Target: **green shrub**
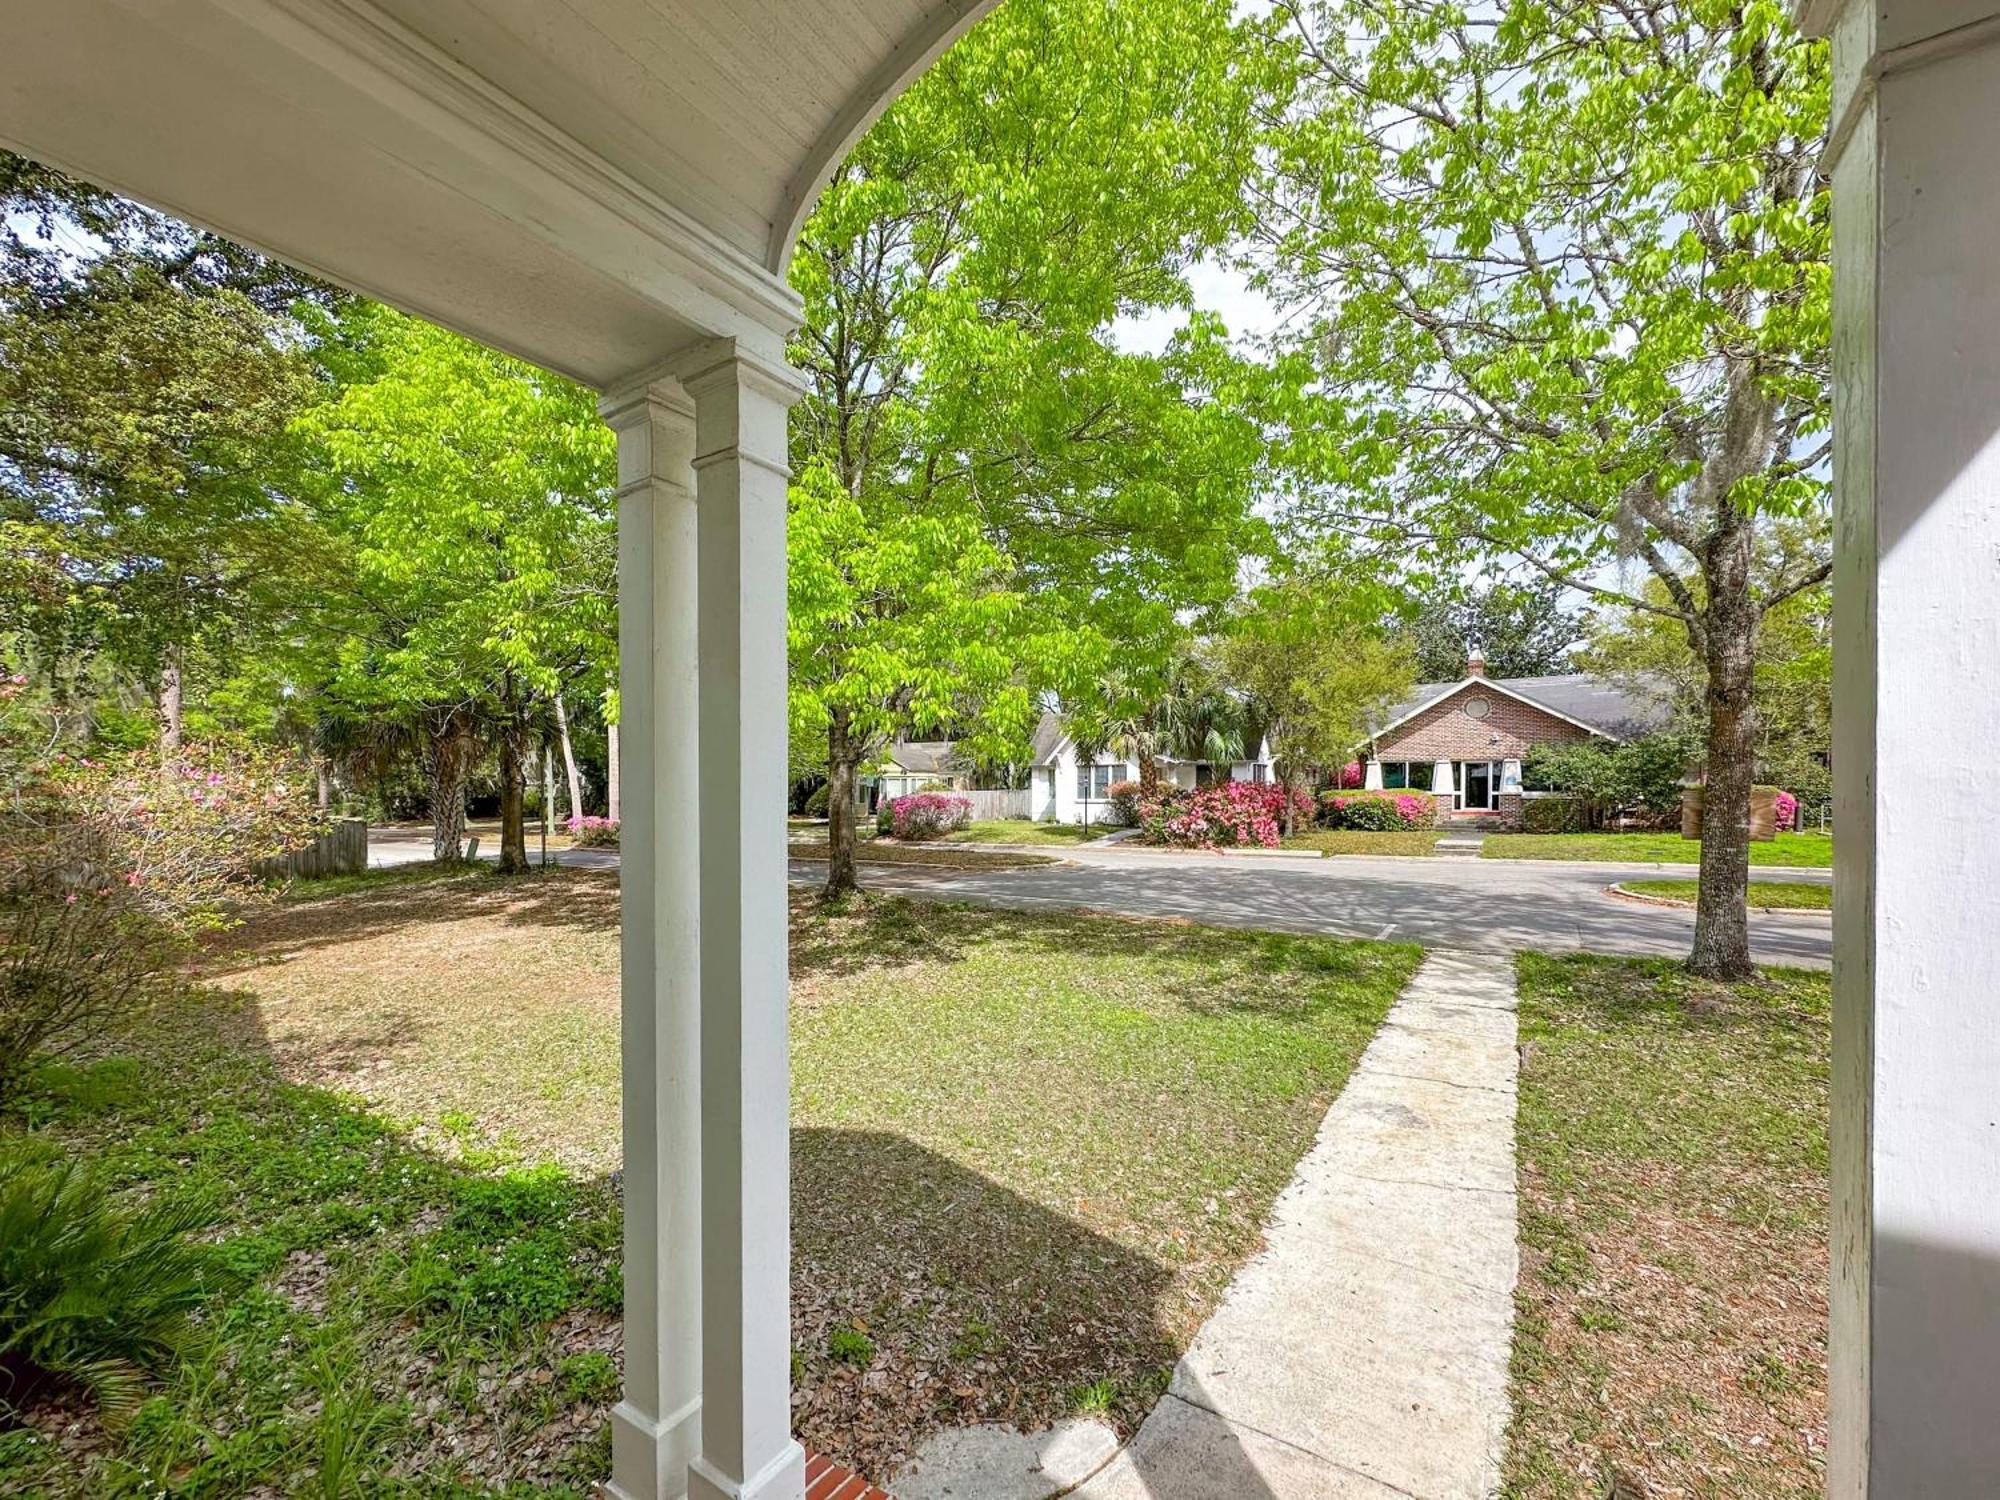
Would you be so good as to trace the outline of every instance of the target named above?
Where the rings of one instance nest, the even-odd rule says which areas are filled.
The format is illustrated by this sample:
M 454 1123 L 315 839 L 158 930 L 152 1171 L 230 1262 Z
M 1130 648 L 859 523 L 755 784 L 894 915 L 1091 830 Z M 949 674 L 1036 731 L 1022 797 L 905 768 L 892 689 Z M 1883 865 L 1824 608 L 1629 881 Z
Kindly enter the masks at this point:
M 804 815 L 811 817 L 825 817 L 829 815 L 831 789 L 829 784 L 823 784 L 810 793 L 804 805 Z
M 199 1336 L 191 1315 L 207 1298 L 237 1281 L 191 1236 L 215 1223 L 215 1215 L 186 1201 L 161 1198 L 136 1209 L 118 1204 L 103 1183 L 79 1161 L 32 1138 L 0 1139 L 0 1409 L 46 1380 L 70 1384 L 88 1392 L 110 1419 L 128 1418 L 139 1406 L 146 1374 L 163 1374 L 195 1348 Z
M 1524 832 L 1546 834 L 1584 832 L 1584 813 L 1581 801 L 1577 797 L 1550 795 L 1524 799 L 1522 807 L 1522 824 Z

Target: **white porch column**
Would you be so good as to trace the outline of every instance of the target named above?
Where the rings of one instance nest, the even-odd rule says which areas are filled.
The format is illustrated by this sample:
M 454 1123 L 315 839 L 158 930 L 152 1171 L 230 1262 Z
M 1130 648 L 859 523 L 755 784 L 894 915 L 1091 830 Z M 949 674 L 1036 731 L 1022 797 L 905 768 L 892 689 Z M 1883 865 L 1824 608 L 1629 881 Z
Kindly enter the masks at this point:
M 786 636 L 787 413 L 804 389 L 794 371 L 747 357 L 732 345 L 713 345 L 681 366 L 681 382 L 696 402 L 699 658 L 699 747 L 703 1332 L 701 1445 L 688 1477 L 692 1500 L 803 1500 L 805 1458 L 790 1432 L 788 937 L 783 789 L 787 771 Z
M 2000 6 L 1993 0 L 1817 0 L 1805 19 L 1834 36 L 1835 430 L 1835 740 L 1836 811 L 1830 1496 L 1837 1500 L 1930 1500 L 1994 1493 L 2000 1463 L 1995 1381 L 2000 1361 L 2000 933 L 1993 919 L 2000 860 L 1985 796 L 1992 747 L 2000 736 L 2000 154 Z
M 1377 791 L 1384 790 L 1382 765 L 1380 760 L 1371 755 L 1365 762 L 1364 783 L 1364 790 Z
M 1449 760 L 1441 759 L 1434 762 L 1432 792 L 1438 802 L 1440 811 L 1448 812 L 1456 806 L 1456 788 L 1454 778 L 1454 763 Z
M 697 764 L 695 404 L 678 383 L 663 379 L 606 394 L 599 409 L 618 435 L 621 724 L 621 1002 L 622 1010 L 625 1395 L 613 1413 L 613 1494 L 620 1500 L 680 1500 L 700 1427 L 699 978 L 698 974 L 699 848 L 695 835 Z

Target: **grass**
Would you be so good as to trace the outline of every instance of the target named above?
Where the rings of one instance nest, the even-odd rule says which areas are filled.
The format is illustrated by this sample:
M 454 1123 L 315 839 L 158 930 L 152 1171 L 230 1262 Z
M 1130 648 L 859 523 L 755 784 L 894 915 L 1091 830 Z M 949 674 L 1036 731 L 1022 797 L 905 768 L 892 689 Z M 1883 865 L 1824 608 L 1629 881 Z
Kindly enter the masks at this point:
M 487 874 L 400 870 L 299 889 L 209 959 L 206 988 L 88 1066 L 44 1069 L 19 1127 L 94 1157 L 133 1194 L 186 1194 L 221 1211 L 218 1251 L 250 1284 L 205 1311 L 214 1345 L 116 1431 L 72 1403 L 36 1409 L 27 1427 L 0 1433 L 0 1492 L 69 1497 L 293 1494 L 582 1497 L 605 1474 L 619 1350 L 617 886 L 614 874 L 570 870 L 508 882 Z M 794 1419 L 809 1444 L 884 1476 L 932 1429 L 972 1421 L 1046 1422 L 1084 1400 L 1129 1429 L 1164 1389 L 1165 1375 L 1257 1239 L 1269 1206 L 1419 955 L 1415 948 L 873 900 L 834 910 L 794 897 Z
M 1441 833 L 1436 830 L 1378 831 L 1310 829 L 1283 840 L 1281 847 L 1288 849 L 1314 849 L 1327 856 L 1360 854 L 1408 856 L 1427 856 L 1433 854 Z
M 1485 858 L 1698 864 L 1700 841 L 1686 840 L 1676 833 L 1598 833 L 1594 834 L 1500 834 L 1487 836 L 1480 854 Z M 1833 846 L 1832 836 L 1818 833 L 1781 833 L 1772 841 L 1753 841 L 1750 845 L 1750 863 L 1755 866 L 1831 867 Z
M 1753 909 L 1798 909 L 1830 911 L 1832 906 L 1832 889 L 1830 885 L 1801 882 L 1753 881 L 1750 886 L 1750 904 Z M 1636 894 L 1694 904 L 1698 894 L 1698 882 L 1691 880 L 1621 881 L 1618 888 Z
M 1732 986 L 1698 981 L 1670 963 L 1524 954 L 1518 958 L 1523 1049 L 1518 1119 L 1523 1253 L 1512 1374 L 1513 1418 L 1504 1493 L 1512 1500 L 1595 1500 L 1623 1478 L 1622 1495 L 1727 1495 L 1742 1500 L 1818 1497 L 1824 1484 L 1829 1070 L 1829 977 L 1781 970 Z
M 1116 828 L 1100 822 L 1089 826 L 1033 821 L 1025 819 L 995 819 L 976 821 L 945 836 L 945 842 L 959 844 L 1015 844 L 1037 846 L 1055 846 L 1074 845 L 1102 838 Z
M 1006 850 L 985 850 L 949 847 L 941 843 L 907 844 L 862 840 L 856 844 L 856 860 L 864 863 L 923 865 L 951 868 L 995 869 L 1021 867 L 1054 863 L 1053 857 Z M 829 858 L 829 843 L 824 840 L 794 840 L 787 845 L 788 856 L 793 859 L 824 860 Z

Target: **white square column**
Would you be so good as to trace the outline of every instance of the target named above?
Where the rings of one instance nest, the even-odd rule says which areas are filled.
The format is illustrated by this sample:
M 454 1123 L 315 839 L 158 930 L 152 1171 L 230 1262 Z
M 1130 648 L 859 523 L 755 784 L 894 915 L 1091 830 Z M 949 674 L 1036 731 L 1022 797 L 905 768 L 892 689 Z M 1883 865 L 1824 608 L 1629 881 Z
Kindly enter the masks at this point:
M 697 525 L 694 481 L 695 401 L 676 381 L 656 378 L 606 395 L 599 408 L 618 438 L 621 821 L 621 1012 L 624 1250 L 625 1396 L 612 1413 L 613 1477 L 608 1492 L 619 1500 L 681 1500 L 699 1440 L 701 1399 L 699 846 L 697 838 Z
M 1835 867 L 1832 1294 L 1829 1495 L 1836 1500 L 1933 1500 L 2000 1493 L 2000 954 L 2000 856 L 1985 792 L 2000 725 L 2000 154 L 2000 21 L 1995 0 L 1852 0 L 1810 6 L 1806 24 L 1834 36 L 1833 108 L 1835 457 Z
M 699 788 L 701 996 L 702 1368 L 702 1440 L 688 1477 L 691 1500 L 803 1500 L 805 1456 L 790 1432 L 788 899 L 784 792 L 787 784 L 787 416 L 805 387 L 793 370 L 748 358 L 734 346 L 721 343 L 681 363 L 681 383 L 696 402 L 699 713 L 699 767 L 672 771 Z
M 1434 761 L 1431 789 L 1441 812 L 1452 812 L 1456 806 L 1455 763 L 1445 758 Z
M 1365 762 L 1364 781 L 1364 790 L 1377 791 L 1384 789 L 1382 762 L 1372 754 Z

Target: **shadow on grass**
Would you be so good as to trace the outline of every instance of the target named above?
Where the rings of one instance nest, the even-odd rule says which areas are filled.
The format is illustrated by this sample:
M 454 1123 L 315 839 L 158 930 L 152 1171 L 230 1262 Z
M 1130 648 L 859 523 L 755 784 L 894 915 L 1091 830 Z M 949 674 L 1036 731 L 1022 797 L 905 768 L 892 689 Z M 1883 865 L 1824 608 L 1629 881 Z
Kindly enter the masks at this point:
M 432 1136 L 432 1146 L 348 1096 L 285 1078 L 258 997 L 205 989 L 114 1050 L 129 1081 L 113 1091 L 54 1076 L 35 1103 L 35 1124 L 103 1163 L 119 1185 L 145 1193 L 192 1194 L 219 1210 L 221 1252 L 250 1282 L 211 1307 L 216 1350 L 167 1386 L 148 1420 L 113 1433 L 67 1412 L 43 1414 L 73 1434 L 64 1453 L 42 1448 L 31 1471 L 0 1450 L 0 1491 L 101 1494 L 113 1472 L 165 1484 L 194 1464 L 219 1464 L 212 1492 L 300 1492 L 331 1423 L 374 1411 L 357 1470 L 442 1484 L 530 1482 L 559 1495 L 602 1476 L 601 1428 L 612 1394 L 566 1374 L 580 1355 L 615 1357 L 618 1209 L 615 1177 L 572 1177 L 474 1232 L 460 1224 L 467 1205 L 512 1164 L 487 1141 Z M 1179 1352 L 1168 1300 L 1180 1297 L 1172 1269 L 897 1134 L 810 1128 L 793 1133 L 795 1423 L 808 1443 L 880 1479 L 937 1429 L 981 1420 L 1039 1426 L 1076 1410 L 1101 1411 L 1128 1433 L 1162 1393 Z M 1231 951 L 1253 970 L 1283 957 L 1242 936 L 891 901 L 852 929 L 804 915 L 794 964 L 811 974 L 960 959 L 989 943 L 1093 955 L 1127 953 L 1138 936 L 1181 959 Z M 220 969 L 491 912 L 520 927 L 615 928 L 617 885 L 598 875 L 568 874 L 506 883 L 484 875 L 386 883 L 336 901 L 288 903 L 258 920 Z M 426 1054 L 426 1018 L 398 1013 L 338 1042 L 340 1067 Z M 323 1372 L 337 1364 L 352 1371 L 344 1404 L 328 1405 Z

